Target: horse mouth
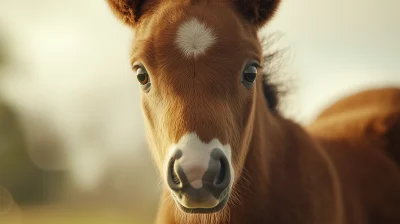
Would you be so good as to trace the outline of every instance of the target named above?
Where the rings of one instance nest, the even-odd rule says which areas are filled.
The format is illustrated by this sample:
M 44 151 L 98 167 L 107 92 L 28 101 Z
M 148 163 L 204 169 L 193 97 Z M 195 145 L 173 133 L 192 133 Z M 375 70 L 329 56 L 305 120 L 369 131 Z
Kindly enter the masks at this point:
M 226 189 L 219 199 L 217 205 L 213 207 L 202 207 L 201 205 L 194 207 L 189 207 L 184 205 L 184 203 L 182 203 L 181 199 L 177 198 L 179 197 L 173 193 L 172 194 L 175 202 L 180 210 L 186 213 L 195 214 L 202 214 L 215 213 L 220 211 L 225 207 L 227 203 L 229 198 L 229 194 L 228 189 Z

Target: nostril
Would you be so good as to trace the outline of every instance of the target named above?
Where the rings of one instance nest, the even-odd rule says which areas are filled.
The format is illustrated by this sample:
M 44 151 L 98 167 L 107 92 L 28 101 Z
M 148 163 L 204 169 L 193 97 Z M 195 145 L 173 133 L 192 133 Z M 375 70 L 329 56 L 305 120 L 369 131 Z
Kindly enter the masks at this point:
M 215 178 L 213 184 L 215 188 L 220 189 L 224 189 L 228 187 L 230 183 L 231 179 L 230 166 L 229 162 L 226 156 L 223 155 L 221 151 L 215 151 L 214 155 L 213 156 L 215 162 L 218 162 L 218 173 L 215 173 Z
M 217 176 L 215 184 L 218 185 L 220 185 L 225 180 L 226 172 L 226 165 L 224 160 L 220 159 L 219 160 L 220 166 L 220 170 Z
M 176 159 L 174 158 L 172 158 L 169 163 L 169 172 L 170 172 L 169 174 L 171 177 L 173 183 L 177 185 L 181 184 L 180 183 L 180 180 L 174 168 Z

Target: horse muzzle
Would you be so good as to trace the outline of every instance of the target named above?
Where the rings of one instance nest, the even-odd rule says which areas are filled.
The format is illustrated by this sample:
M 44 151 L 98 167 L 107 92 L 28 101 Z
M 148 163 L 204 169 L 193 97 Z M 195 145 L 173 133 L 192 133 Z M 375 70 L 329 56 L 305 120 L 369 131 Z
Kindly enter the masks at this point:
M 227 203 L 229 196 L 233 178 L 233 171 L 230 160 L 230 146 L 228 154 L 219 141 L 213 141 L 207 144 L 201 142 L 195 135 L 189 141 L 185 141 L 184 145 L 177 145 L 171 148 L 171 154 L 167 168 L 167 182 L 173 196 L 178 206 L 182 211 L 190 213 L 210 213 L 220 211 Z

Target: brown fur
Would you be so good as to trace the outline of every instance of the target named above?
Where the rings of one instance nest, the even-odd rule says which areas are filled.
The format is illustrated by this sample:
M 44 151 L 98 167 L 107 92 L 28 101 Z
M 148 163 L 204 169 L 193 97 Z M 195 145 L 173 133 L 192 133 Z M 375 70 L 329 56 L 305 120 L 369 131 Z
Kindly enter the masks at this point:
M 306 130 L 290 120 L 283 118 L 274 109 L 277 102 L 276 90 L 258 78 L 255 86 L 250 89 L 243 88 L 239 81 L 244 64 L 250 59 L 255 59 L 263 64 L 262 49 L 257 33 L 260 27 L 268 22 L 276 10 L 280 0 L 216 0 L 148 1 L 108 0 L 112 9 L 122 21 L 132 26 L 136 34 L 132 49 L 132 62 L 141 61 L 149 72 L 152 85 L 151 92 L 142 94 L 142 105 L 147 125 L 147 135 L 153 157 L 162 176 L 166 173 L 163 166 L 167 148 L 176 142 L 186 133 L 195 131 L 203 141 L 207 142 L 216 137 L 224 144 L 229 143 L 232 147 L 232 161 L 236 176 L 229 202 L 222 211 L 211 214 L 186 214 L 177 208 L 168 190 L 164 190 L 157 219 L 157 223 L 228 223 L 329 224 L 400 223 L 400 174 L 398 170 L 400 129 L 400 89 L 382 89 L 363 92 L 340 101 L 328 109 Z M 194 16 L 212 27 L 218 38 L 218 44 L 208 49 L 206 55 L 195 59 L 184 57 L 174 43 L 176 33 L 180 23 Z

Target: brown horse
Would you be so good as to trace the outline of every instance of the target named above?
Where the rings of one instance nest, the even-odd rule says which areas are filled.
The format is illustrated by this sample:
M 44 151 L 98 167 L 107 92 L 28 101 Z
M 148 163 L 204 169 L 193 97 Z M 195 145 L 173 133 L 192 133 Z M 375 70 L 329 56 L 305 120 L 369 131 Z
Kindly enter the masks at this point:
M 261 76 L 262 67 L 267 65 L 257 33 L 271 18 L 279 5 L 278 0 L 107 0 L 114 13 L 135 31 L 131 57 L 132 67 L 142 89 L 142 105 L 149 145 L 155 162 L 165 185 L 157 219 L 157 223 L 236 223 L 317 224 L 400 223 L 400 175 L 398 167 L 400 159 L 400 89 L 379 89 L 361 93 L 340 101 L 325 111 L 307 130 L 280 115 L 277 107 L 279 98 L 277 88 L 270 82 L 268 75 Z

